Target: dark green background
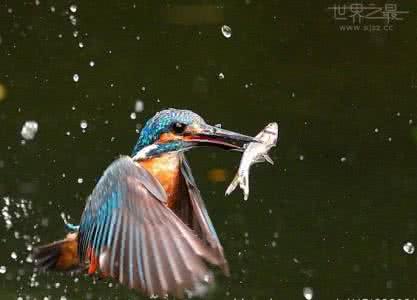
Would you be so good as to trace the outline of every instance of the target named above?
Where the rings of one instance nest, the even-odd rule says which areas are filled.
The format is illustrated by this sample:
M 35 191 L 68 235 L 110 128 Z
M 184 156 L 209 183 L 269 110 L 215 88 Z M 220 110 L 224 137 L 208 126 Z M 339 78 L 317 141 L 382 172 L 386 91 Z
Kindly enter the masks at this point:
M 19 296 L 37 297 L 66 295 L 70 299 L 135 299 L 137 295 L 123 287 L 109 288 L 107 280 L 97 282 L 81 276 L 77 284 L 71 277 L 54 274 L 38 275 L 39 287 L 30 288 L 31 265 L 19 262 L 27 256 L 26 244 L 40 236 L 42 242 L 58 239 L 65 233 L 59 214 L 64 211 L 78 221 L 85 199 L 108 164 L 120 154 L 129 154 L 137 138 L 135 130 L 157 111 L 169 107 L 192 109 L 212 124 L 221 123 L 224 128 L 255 135 L 267 122 L 275 120 L 280 122 L 280 143 L 272 154 L 277 166 L 260 165 L 252 170 L 250 199 L 245 203 L 239 190 L 226 199 L 223 193 L 239 162 L 240 155 L 216 149 L 198 149 L 189 154 L 194 172 L 231 265 L 232 278 L 219 277 L 210 299 L 303 299 L 302 288 L 310 285 L 315 291 L 314 299 L 344 299 L 348 297 L 417 297 L 417 256 L 406 254 L 401 248 L 406 241 L 417 242 L 417 173 L 417 110 L 417 5 L 415 1 L 397 1 L 399 9 L 409 11 L 402 21 L 394 22 L 391 32 L 341 32 L 338 26 L 349 22 L 336 22 L 328 8 L 333 1 L 107 1 L 78 1 L 77 26 L 71 25 L 68 16 L 70 1 L 41 1 L 38 7 L 34 1 L 0 0 L 0 83 L 7 88 L 8 96 L 0 104 L 0 209 L 4 206 L 2 197 L 11 197 L 10 213 L 22 211 L 16 204 L 25 199 L 33 203 L 28 217 L 13 217 L 13 227 L 7 230 L 1 218 L 0 263 L 8 268 L 6 274 L 0 274 L 0 299 L 15 299 Z M 196 4 L 203 12 L 210 4 L 215 6 L 222 21 L 207 19 L 204 24 L 172 24 L 167 17 L 171 9 Z M 39 131 L 34 141 L 21 145 L 20 130 L 25 120 L 38 120 Z M 213 168 L 224 168 L 229 176 L 226 183 L 212 183 L 206 175 Z M 134 120 L 129 119 L 137 98 L 145 102 L 145 111 Z M 226 23 L 234 30 L 230 40 L 222 36 L 220 27 Z M 85 133 L 80 130 L 80 120 L 87 120 L 89 125 Z M 81 75 L 78 84 L 72 81 L 73 73 Z M 18 254 L 17 262 L 9 256 L 13 250 Z M 221 71 L 226 76 L 222 81 L 217 78 Z M 79 30 L 78 38 L 73 37 L 73 30 Z M 384 6 L 383 0 L 372 2 Z M 81 40 L 85 48 L 77 47 Z M 77 184 L 79 176 L 85 181 Z

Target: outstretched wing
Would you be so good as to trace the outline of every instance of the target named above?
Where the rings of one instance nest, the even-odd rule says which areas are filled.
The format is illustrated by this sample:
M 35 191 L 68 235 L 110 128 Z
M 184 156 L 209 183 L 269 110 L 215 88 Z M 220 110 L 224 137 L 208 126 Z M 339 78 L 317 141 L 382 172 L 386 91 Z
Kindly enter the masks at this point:
M 132 288 L 139 289 L 150 295 L 164 296 L 170 294 L 182 297 L 185 291 L 192 291 L 207 286 L 213 279 L 205 261 L 218 266 L 223 263 L 219 257 L 196 236 L 192 230 L 166 206 L 166 196 L 165 192 L 157 180 L 143 168 L 138 165 L 129 157 L 121 157 L 110 165 L 100 180 L 89 198 L 82 216 L 79 231 L 79 253 L 81 261 L 89 261 L 90 267 L 89 272 L 99 271 L 115 278 Z
M 188 162 L 184 154 L 181 154 L 181 171 L 186 184 L 188 197 L 185 197 L 179 200 L 174 209 L 175 213 L 204 241 L 207 246 L 214 250 L 216 254 L 221 260 L 221 267 L 225 275 L 229 276 L 229 267 L 224 255 L 223 247 L 222 246 L 212 223 L 206 209 L 205 204 L 191 172 Z

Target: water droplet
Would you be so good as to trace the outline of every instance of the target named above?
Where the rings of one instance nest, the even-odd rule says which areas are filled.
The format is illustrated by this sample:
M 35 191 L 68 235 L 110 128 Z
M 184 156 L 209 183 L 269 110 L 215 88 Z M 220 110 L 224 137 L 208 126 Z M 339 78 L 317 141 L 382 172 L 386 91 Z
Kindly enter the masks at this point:
M 95 62 L 94 61 L 90 61 L 89 63 L 90 67 L 94 67 L 95 66 Z
M 71 15 L 70 14 L 69 18 L 72 25 L 75 26 L 77 25 L 77 20 L 75 16 Z
M 77 181 L 80 185 L 81 184 L 83 183 L 83 178 L 78 178 Z
M 8 269 L 4 266 L 0 266 L 0 274 L 5 274 L 7 270 Z
M 26 121 L 23 126 L 21 132 L 21 136 L 26 140 L 33 140 L 38 130 L 38 123 L 35 121 Z
M 218 76 L 219 79 L 221 80 L 225 78 L 225 77 L 223 73 L 219 73 Z
M 78 82 L 79 80 L 79 75 L 78 74 L 74 74 L 73 76 L 73 80 L 74 82 Z
M 309 300 L 313 299 L 313 289 L 310 287 L 304 287 L 303 290 L 303 294 L 305 298 L 305 299 Z
M 88 125 L 87 121 L 83 120 L 80 122 L 80 126 L 82 129 L 86 129 L 88 126 Z
M 137 119 L 136 118 L 136 114 L 137 113 L 133 112 L 130 114 L 130 118 L 133 120 Z
M 376 127 L 374 130 L 375 133 L 378 133 L 379 131 L 378 127 L 377 129 Z
M 137 101 L 136 99 L 135 106 L 135 112 L 142 112 L 144 109 L 144 103 L 143 101 L 138 99 Z
M 232 35 L 232 30 L 228 25 L 224 25 L 221 27 L 221 31 L 224 37 L 226 38 L 230 38 Z
M 293 262 L 298 264 L 299 263 L 301 262 L 296 258 L 294 256 L 293 261 Z
M 410 242 L 406 242 L 403 246 L 403 249 L 407 254 L 411 254 L 410 255 L 414 253 L 415 249 L 414 245 Z
M 17 254 L 14 252 L 11 253 L 11 258 L 15 260 L 17 259 Z
M 304 155 L 300 155 L 299 158 L 300 161 L 303 161 L 304 159 Z
M 345 162 L 346 161 L 346 157 L 341 157 L 340 160 L 341 162 Z
M 70 7 L 70 11 L 73 13 L 75 13 L 77 10 L 77 6 L 74 4 L 73 3 Z
M 80 48 L 83 48 L 84 46 L 83 42 L 79 42 L 79 44 L 78 44 Z

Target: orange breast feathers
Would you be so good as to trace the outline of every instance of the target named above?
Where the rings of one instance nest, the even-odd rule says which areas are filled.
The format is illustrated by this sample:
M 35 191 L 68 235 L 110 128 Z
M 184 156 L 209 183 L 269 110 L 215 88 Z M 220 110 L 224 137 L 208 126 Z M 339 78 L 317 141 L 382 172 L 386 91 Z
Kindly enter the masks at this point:
M 167 154 L 140 162 L 141 166 L 151 173 L 160 183 L 164 189 L 167 195 L 168 199 L 168 207 L 172 208 L 175 204 L 177 198 L 178 198 L 180 190 L 180 180 L 181 176 L 180 171 L 179 158 L 177 154 L 173 153 L 174 154 Z

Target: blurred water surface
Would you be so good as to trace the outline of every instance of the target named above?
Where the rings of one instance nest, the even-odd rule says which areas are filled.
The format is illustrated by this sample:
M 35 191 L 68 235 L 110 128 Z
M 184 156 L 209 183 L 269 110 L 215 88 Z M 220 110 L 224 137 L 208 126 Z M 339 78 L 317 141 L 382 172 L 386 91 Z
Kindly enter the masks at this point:
M 240 155 L 213 149 L 198 149 L 189 154 L 193 170 L 231 265 L 232 278 L 219 277 L 210 299 L 302 299 L 313 291 L 313 299 L 344 299 L 350 297 L 417 297 L 416 256 L 402 250 L 407 241 L 416 244 L 417 190 L 417 110 L 416 1 L 400 1 L 398 9 L 409 11 L 402 21 L 393 22 L 392 30 L 343 32 L 329 7 L 334 3 L 329 1 L 113 1 L 27 1 L 1 0 L 0 5 L 0 207 L 2 214 L 0 221 L 0 298 L 5 299 L 42 299 L 46 297 L 68 299 L 136 299 L 141 297 L 109 280 L 95 280 L 81 276 L 70 277 L 59 274 L 33 274 L 27 255 L 31 244 L 61 238 L 65 230 L 59 213 L 66 212 L 77 223 L 87 197 L 107 165 L 121 154 L 130 154 L 142 124 L 157 111 L 169 107 L 192 109 L 213 124 L 221 123 L 224 128 L 255 135 L 268 121 L 280 122 L 280 143 L 272 154 L 276 166 L 260 165 L 252 169 L 250 199 L 245 202 L 239 190 L 225 199 L 224 192 L 238 165 Z M 34 139 L 22 142 L 21 130 L 25 122 L 32 120 L 39 125 Z M 132 114 L 139 99 L 143 104 L 143 111 Z

